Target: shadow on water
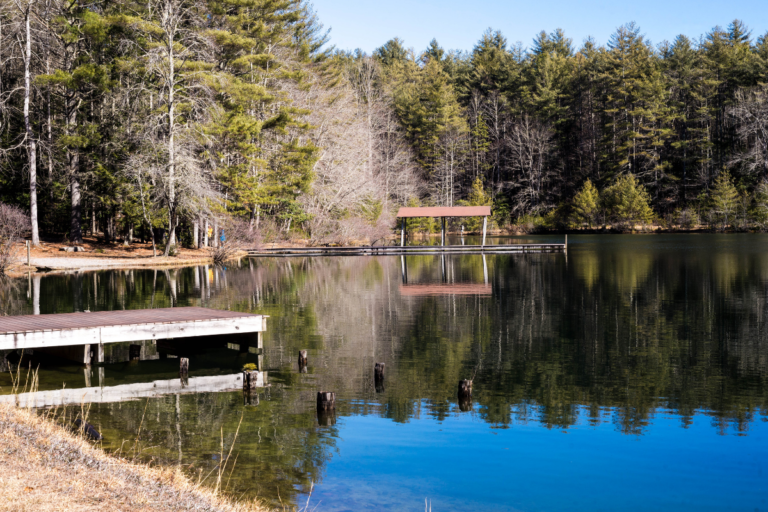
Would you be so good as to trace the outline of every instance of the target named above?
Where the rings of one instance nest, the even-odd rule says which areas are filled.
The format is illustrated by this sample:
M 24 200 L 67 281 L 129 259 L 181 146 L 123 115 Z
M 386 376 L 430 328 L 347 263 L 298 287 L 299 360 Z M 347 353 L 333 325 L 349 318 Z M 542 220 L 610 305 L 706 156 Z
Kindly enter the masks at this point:
M 647 236 L 570 236 L 568 254 L 546 254 L 299 258 L 260 258 L 221 267 L 93 272 L 23 279 L 2 290 L 5 315 L 181 306 L 200 306 L 270 314 L 263 357 L 271 385 L 244 402 L 241 391 L 172 395 L 137 401 L 94 404 L 89 413 L 104 435 L 106 448 L 118 449 L 124 439 L 134 439 L 142 420 L 143 456 L 181 465 L 191 474 L 207 474 L 218 465 L 222 428 L 226 443 L 231 442 L 242 415 L 244 419 L 235 450 L 239 454 L 228 490 L 277 502 L 295 501 L 309 490 L 311 482 L 334 481 L 336 473 L 353 480 L 355 473 L 332 464 L 332 459 L 354 453 L 352 425 L 366 417 L 409 428 L 460 425 L 476 435 L 535 427 L 536 432 L 594 429 L 607 439 L 612 431 L 628 439 L 660 436 L 663 429 L 687 429 L 704 417 L 715 439 L 753 435 L 765 428 L 767 399 L 768 237 L 760 235 L 651 235 Z M 172 378 L 178 367 L 174 360 L 153 360 L 134 365 L 122 362 L 122 348 L 114 347 L 115 355 L 88 384 L 82 367 L 47 364 L 40 370 L 40 389 L 115 385 Z M 223 349 L 191 359 L 190 376 L 232 374 L 256 356 Z M 320 389 L 337 392 L 336 415 L 317 419 L 314 394 Z M 473 378 L 472 400 L 457 400 L 457 381 Z M 441 509 L 473 508 L 479 498 L 457 497 Z M 422 434 L 409 457 L 423 457 L 433 439 Z M 344 507 L 344 496 L 325 497 L 325 508 Z M 502 510 L 512 497 L 505 496 L 482 503 Z M 387 379 L 376 379 L 373 367 L 384 362 Z M 297 365 L 299 350 L 308 350 L 307 365 Z M 7 374 L 0 374 L 0 388 L 8 390 Z M 381 447 L 395 441 L 380 438 Z M 372 503 L 381 496 L 370 490 Z

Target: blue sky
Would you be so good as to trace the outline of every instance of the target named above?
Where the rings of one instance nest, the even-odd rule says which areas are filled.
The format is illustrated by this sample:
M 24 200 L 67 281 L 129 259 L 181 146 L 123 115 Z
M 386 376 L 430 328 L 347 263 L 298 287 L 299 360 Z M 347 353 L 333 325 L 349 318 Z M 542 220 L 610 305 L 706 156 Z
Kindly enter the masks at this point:
M 520 40 L 527 48 L 535 35 L 542 30 L 549 32 L 561 27 L 577 46 L 591 34 L 600 45 L 606 43 L 616 27 L 634 20 L 641 28 L 642 33 L 655 44 L 665 39 L 670 40 L 681 33 L 693 38 L 698 38 L 716 25 L 726 26 L 735 18 L 741 19 L 752 29 L 754 38 L 768 31 L 768 2 L 764 0 L 597 0 L 506 0 L 391 0 L 384 2 L 349 0 L 313 0 L 314 8 L 325 27 L 331 29 L 331 43 L 341 50 L 360 48 L 369 53 L 395 36 L 404 39 L 406 46 L 422 51 L 433 37 L 446 49 L 471 50 L 487 27 L 501 30 L 511 44 Z

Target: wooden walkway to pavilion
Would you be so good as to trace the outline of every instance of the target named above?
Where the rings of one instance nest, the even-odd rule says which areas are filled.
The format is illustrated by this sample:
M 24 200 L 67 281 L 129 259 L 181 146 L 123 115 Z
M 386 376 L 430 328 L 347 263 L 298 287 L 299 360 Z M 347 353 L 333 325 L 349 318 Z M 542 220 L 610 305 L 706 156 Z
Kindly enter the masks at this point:
M 382 255 L 407 255 L 444 254 L 482 254 L 563 252 L 567 250 L 567 244 L 543 243 L 541 244 L 513 244 L 491 245 L 453 245 L 431 246 L 370 246 L 348 247 L 327 247 L 256 249 L 248 251 L 248 255 L 252 257 L 281 256 L 325 256 Z

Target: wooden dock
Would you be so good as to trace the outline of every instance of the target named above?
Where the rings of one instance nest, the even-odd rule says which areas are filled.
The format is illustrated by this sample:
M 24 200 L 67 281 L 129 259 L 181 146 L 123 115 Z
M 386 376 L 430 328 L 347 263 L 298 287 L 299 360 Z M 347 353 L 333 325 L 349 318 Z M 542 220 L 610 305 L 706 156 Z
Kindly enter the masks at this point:
M 563 252 L 567 250 L 567 243 L 558 244 L 553 243 L 549 244 L 517 244 L 483 245 L 407 246 L 371 246 L 349 247 L 319 247 L 297 248 L 280 248 L 252 250 L 248 251 L 248 255 L 252 257 L 297 256 L 336 256 L 369 255 L 414 255 L 437 254 L 488 254 L 545 252 Z
M 79 360 L 89 365 L 92 357 L 96 357 L 98 363 L 103 361 L 103 344 L 166 339 L 195 338 L 226 335 L 238 338 L 234 343 L 248 342 L 247 338 L 256 338 L 254 345 L 261 346 L 261 333 L 266 330 L 266 316 L 254 314 L 195 307 L 110 311 L 0 317 L 0 350 L 29 349 L 58 349 L 63 358 Z M 69 352 L 60 350 L 66 347 L 70 347 Z

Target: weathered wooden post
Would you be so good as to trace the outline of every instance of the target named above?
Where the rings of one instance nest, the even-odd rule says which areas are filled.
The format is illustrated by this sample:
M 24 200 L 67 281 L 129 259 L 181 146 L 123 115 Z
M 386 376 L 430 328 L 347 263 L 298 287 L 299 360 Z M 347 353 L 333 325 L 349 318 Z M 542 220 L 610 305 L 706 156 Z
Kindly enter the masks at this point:
M 317 392 L 317 411 L 318 421 L 320 426 L 332 426 L 336 424 L 335 413 L 335 392 Z
M 466 397 L 471 398 L 472 394 L 472 386 L 473 380 L 460 380 L 458 387 L 458 394 L 459 398 Z
M 482 246 L 484 247 L 486 243 L 487 220 L 487 216 L 483 216 L 483 224 L 482 231 L 483 229 L 482 240 Z
M 252 389 L 256 389 L 258 381 L 259 373 L 258 371 L 248 370 L 243 370 L 243 391 L 251 391 Z
M 131 362 L 140 360 L 141 352 L 141 345 L 135 344 L 131 344 L 129 347 L 129 359 Z
M 180 378 L 185 379 L 188 377 L 189 365 L 189 359 L 187 358 L 179 358 L 180 363 L 179 372 Z
M 471 402 L 472 396 L 472 380 L 460 380 L 458 387 L 458 401 L 460 410 L 464 412 L 471 410 L 472 406 Z
M 384 373 L 385 363 L 381 362 L 375 363 L 374 372 L 374 376 L 375 390 L 378 394 L 384 391 Z
M 244 405 L 251 406 L 255 406 L 259 404 L 259 399 L 258 394 L 256 391 L 258 381 L 259 371 L 245 370 L 243 372 L 243 385 Z
M 258 406 L 260 402 L 259 396 L 257 392 L 243 391 L 244 405 L 247 406 Z
M 317 408 L 318 412 L 322 412 L 335 411 L 335 392 L 317 392 Z
M 27 261 L 27 265 L 29 268 L 31 260 L 30 258 L 31 246 L 31 245 L 30 241 L 26 241 Z
M 401 224 L 401 247 L 404 247 L 405 239 L 406 220 L 407 219 L 403 218 Z
M 306 373 L 306 369 L 308 364 L 308 359 L 307 350 L 300 350 L 299 353 L 298 361 L 299 369 L 301 373 Z

